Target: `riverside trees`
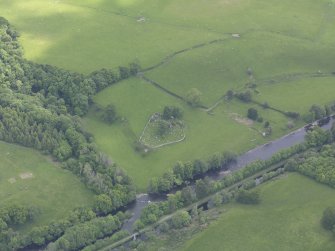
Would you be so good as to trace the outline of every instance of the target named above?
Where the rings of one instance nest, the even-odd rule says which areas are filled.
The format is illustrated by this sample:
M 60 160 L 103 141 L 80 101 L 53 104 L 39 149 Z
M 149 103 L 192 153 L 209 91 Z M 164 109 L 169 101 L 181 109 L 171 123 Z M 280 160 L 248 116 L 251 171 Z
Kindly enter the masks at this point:
M 182 162 L 180 161 L 176 163 L 172 170 L 165 173 L 160 177 L 151 179 L 149 184 L 148 191 L 150 193 L 162 193 L 170 191 L 173 187 L 179 186 L 188 182 L 194 179 L 203 175 L 209 171 L 215 171 L 226 168 L 232 163 L 236 161 L 236 154 L 229 152 L 225 152 L 221 154 L 217 153 L 210 157 L 207 161 L 203 161 L 198 159 L 193 161 Z

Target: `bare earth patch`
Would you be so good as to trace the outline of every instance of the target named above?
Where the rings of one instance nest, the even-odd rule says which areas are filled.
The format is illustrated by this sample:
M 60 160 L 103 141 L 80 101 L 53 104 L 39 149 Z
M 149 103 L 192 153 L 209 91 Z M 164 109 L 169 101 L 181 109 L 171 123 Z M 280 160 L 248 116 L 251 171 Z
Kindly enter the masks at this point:
M 33 178 L 33 174 L 29 172 L 25 173 L 22 173 L 19 175 L 21 179 L 28 179 Z
M 247 118 L 243 117 L 240 115 L 236 113 L 231 113 L 230 116 L 232 119 L 241 124 L 248 126 L 252 126 L 254 122 L 251 120 Z
M 8 179 L 8 181 L 11 185 L 12 184 L 16 182 L 16 179 L 15 178 L 12 178 Z

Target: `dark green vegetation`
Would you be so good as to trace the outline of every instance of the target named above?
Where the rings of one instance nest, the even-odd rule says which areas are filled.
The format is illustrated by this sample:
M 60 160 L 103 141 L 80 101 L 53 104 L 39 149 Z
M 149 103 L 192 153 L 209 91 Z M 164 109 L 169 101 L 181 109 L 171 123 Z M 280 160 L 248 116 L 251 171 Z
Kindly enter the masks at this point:
M 238 194 L 236 200 L 238 202 L 242 204 L 259 204 L 260 202 L 260 196 L 258 192 L 257 191 L 253 191 L 241 190 Z
M 289 174 L 288 176 L 273 182 L 267 183 L 263 185 L 259 188 L 260 195 L 262 202 L 258 205 L 244 205 L 232 204 L 225 207 L 225 211 L 217 222 L 213 223 L 208 229 L 202 232 L 193 239 L 188 242 L 181 250 L 235 250 L 297 250 L 320 250 L 329 251 L 334 249 L 334 240 L 330 233 L 326 231 L 321 227 L 320 220 L 324 208 L 335 204 L 334 195 L 335 191 L 331 188 L 316 183 L 308 179 L 296 174 Z
M 100 153 L 92 142 L 92 136 L 83 130 L 78 116 L 84 115 L 87 111 L 93 96 L 98 90 L 137 73 L 137 67 L 134 63 L 128 67 L 119 67 L 117 71 L 105 70 L 97 71 L 87 76 L 66 71 L 47 65 L 41 65 L 35 64 L 22 58 L 22 50 L 17 40 L 18 34 L 5 19 L 0 18 L 0 47 L 1 53 L 0 72 L 1 91 L 0 110 L 0 140 L 35 148 L 51 156 L 56 160 L 60 162 L 63 168 L 69 170 L 76 175 L 96 194 L 108 197 L 110 201 L 108 208 L 104 208 L 104 213 L 109 213 L 134 200 L 135 193 L 130 178 L 126 175 L 104 155 Z M 94 212 L 89 208 L 90 204 L 86 204 L 87 208 L 78 209 L 79 214 L 89 212 L 87 217 L 82 217 L 78 220 L 72 220 L 71 216 L 55 221 L 44 226 L 35 227 L 24 233 L 14 230 L 17 226 L 35 218 L 30 211 L 31 205 L 15 207 L 7 206 L 3 209 L 9 218 L 2 217 L 2 230 L 0 236 L 1 250 L 19 249 L 32 245 L 43 245 L 60 237 L 68 228 L 73 227 L 79 222 L 84 222 L 95 217 L 100 211 Z M 99 238 L 111 234 L 111 230 L 93 235 L 89 244 Z M 29 172 L 21 175 L 22 179 L 32 178 L 34 174 Z M 21 216 L 17 217 L 15 211 L 19 207 Z M 6 175 L 12 171 L 3 170 Z M 11 191 L 6 187 L 7 192 Z M 14 178 L 9 180 L 14 182 Z
M 334 232 L 335 220 L 335 208 L 333 207 L 329 207 L 324 210 L 323 215 L 321 221 L 322 226 L 327 230 L 333 230 Z
M 121 220 L 118 216 L 110 216 L 95 218 L 90 220 L 86 222 L 80 223 L 66 230 L 63 236 L 53 243 L 48 245 L 47 251 L 51 251 L 64 250 L 64 251 L 81 249 L 90 244 L 94 243 L 98 239 L 112 234 L 120 228 L 122 224 L 122 217 Z
M 312 178 L 321 183 L 327 184 L 332 187 L 335 187 L 335 165 L 334 167 L 335 159 L 335 145 L 322 145 L 328 141 L 329 141 L 328 133 L 324 133 L 320 131 L 314 131 L 308 135 L 307 140 L 314 134 L 313 141 L 319 143 L 318 147 L 322 146 L 320 150 L 316 149 L 312 149 L 300 154 L 294 158 L 289 161 L 286 165 L 286 170 L 296 171 L 307 176 Z M 312 145 L 317 145 L 314 142 Z M 319 144 L 320 141 L 324 143 Z M 335 128 L 333 125 L 333 129 Z

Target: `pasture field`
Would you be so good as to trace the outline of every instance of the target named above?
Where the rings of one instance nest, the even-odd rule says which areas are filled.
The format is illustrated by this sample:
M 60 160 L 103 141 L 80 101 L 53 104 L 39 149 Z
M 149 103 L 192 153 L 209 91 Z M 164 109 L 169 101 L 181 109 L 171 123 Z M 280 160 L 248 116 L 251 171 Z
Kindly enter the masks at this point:
M 166 170 L 173 167 L 176 162 L 180 160 L 182 161 L 193 160 L 197 158 L 205 159 L 217 151 L 230 150 L 238 152 L 243 152 L 264 141 L 257 131 L 251 129 L 231 119 L 227 113 L 220 107 L 215 111 L 215 115 L 210 115 L 201 110 L 192 108 L 180 101 L 167 95 L 151 85 L 137 78 L 134 78 L 110 87 L 96 96 L 94 101 L 105 107 L 111 103 L 115 105 L 116 109 L 121 117 L 127 118 L 127 122 L 118 122 L 115 124 L 109 125 L 103 122 L 96 114 L 93 109 L 84 120 L 85 128 L 94 133 L 95 138 L 101 150 L 113 157 L 113 160 L 120 164 L 134 180 L 140 190 L 145 190 L 149 178 L 160 175 Z M 138 140 L 149 118 L 153 113 L 162 111 L 165 105 L 170 105 L 179 106 L 184 112 L 183 122 L 185 123 L 185 129 L 186 139 L 179 143 L 161 148 L 154 151 L 143 157 L 141 154 L 134 152 L 133 143 Z
M 266 101 L 273 107 L 278 107 L 285 111 L 295 111 L 299 112 L 303 114 L 310 108 L 312 104 L 334 104 L 334 98 L 335 75 L 332 77 L 328 76 L 324 77 L 310 77 L 306 79 L 291 81 L 284 82 L 279 84 L 276 83 L 272 84 L 265 84 L 258 87 L 259 94 L 255 99 L 262 103 Z
M 273 80 L 280 83 L 288 78 L 301 77 L 306 82 L 310 81 L 308 73 L 314 74 L 320 71 L 329 75 L 329 79 L 335 81 L 334 68 L 333 60 L 335 56 L 335 52 L 329 46 L 314 42 L 308 39 L 304 39 L 284 34 L 264 31 L 256 31 L 243 34 L 238 38 L 230 37 L 214 44 L 210 44 L 178 55 L 160 67 L 149 72 L 147 75 L 164 87 L 176 93 L 181 96 L 185 96 L 186 92 L 190 89 L 196 87 L 203 95 L 202 100 L 205 105 L 210 106 L 221 97 L 229 90 L 239 91 L 244 89 L 246 83 L 252 83 L 269 86 Z M 286 100 L 284 89 L 279 96 Z M 249 67 L 253 73 L 250 78 L 247 73 Z M 325 79 L 319 78 L 318 83 L 322 84 Z M 309 91 L 309 88 L 302 88 L 305 90 Z
M 141 75 L 156 82 L 156 86 L 140 77 L 122 81 L 96 95 L 94 102 L 103 107 L 113 103 L 122 119 L 113 125 L 104 124 L 94 106 L 83 120 L 85 128 L 92 133 L 99 148 L 113 158 L 134 180 L 139 190 L 144 191 L 149 178 L 160 175 L 177 161 L 193 160 L 197 158 L 205 159 L 215 152 L 229 150 L 239 153 L 288 133 L 287 123 L 291 120 L 276 111 L 262 109 L 254 104 L 246 104 L 235 100 L 228 102 L 221 98 L 228 90 L 245 91 L 249 83 L 256 84 L 253 100 L 265 102 L 278 109 L 305 113 L 312 104 L 331 104 L 335 99 L 332 95 L 335 90 L 335 46 L 335 0 L 295 0 L 272 1 L 264 0 L 214 0 L 210 1 L 196 0 L 114 0 L 46 0 L 0 0 L 0 16 L 4 16 L 19 30 L 26 57 L 36 62 L 52 64 L 74 71 L 86 73 L 102 68 L 111 68 L 137 61 L 143 68 Z M 144 156 L 134 150 L 134 142 L 138 140 L 150 116 L 156 112 L 161 112 L 166 105 L 176 105 L 184 110 L 185 131 L 186 139 L 182 142 L 155 150 Z M 272 128 L 272 135 L 265 138 L 260 134 L 264 131 L 262 123 L 248 121 L 245 117 L 249 107 L 256 107 L 265 121 L 269 121 Z M 201 100 L 204 106 L 213 108 L 209 112 L 204 109 L 189 107 L 182 99 L 191 88 L 197 88 L 202 94 Z M 302 125 L 303 121 L 294 121 L 294 128 Z
M 30 229 L 34 226 L 47 224 L 53 220 L 61 219 L 68 215 L 74 208 L 81 206 L 90 206 L 93 198 L 93 193 L 84 186 L 76 176 L 66 170 L 62 169 L 37 151 L 15 145 L 0 142 L 0 156 L 1 160 L 0 165 L 0 206 L 3 206 L 15 203 L 38 207 L 41 212 L 33 223 L 28 223 L 19 228 L 20 231 L 25 231 Z
M 194 251 L 201 250 L 216 251 L 223 250 L 225 251 L 252 250 L 309 251 L 315 251 L 319 250 L 328 251 L 333 250 L 334 246 L 334 239 L 332 233 L 324 230 L 321 226 L 320 221 L 324 209 L 335 204 L 335 190 L 295 173 L 267 183 L 258 188 L 261 195 L 261 204 L 252 206 L 236 204 L 226 205 L 226 211 L 222 215 L 219 220 L 210 225 L 208 229 L 200 233 L 194 238 L 186 243 L 180 250 L 186 251 L 190 250 Z
M 229 0 L 215 0 L 208 3 L 201 0 L 186 0 L 182 1 L 170 0 L 159 2 L 152 0 L 117 0 L 113 1 L 103 0 L 33 0 L 29 1 L 19 0 L 0 0 L 0 15 L 6 17 L 22 34 L 21 40 L 25 49 L 27 58 L 39 62 L 52 64 L 76 71 L 87 72 L 104 67 L 113 67 L 127 64 L 137 58 L 144 67 L 154 64 L 165 56 L 181 49 L 190 47 L 195 44 L 221 38 L 228 33 L 244 33 L 255 30 L 283 33 L 304 40 L 315 40 L 330 44 L 334 41 L 333 33 L 329 33 L 334 21 L 333 12 L 330 7 L 334 5 L 332 0 L 311 1 L 299 0 L 295 1 L 285 0 L 278 2 L 262 0 L 247 0 L 243 1 Z

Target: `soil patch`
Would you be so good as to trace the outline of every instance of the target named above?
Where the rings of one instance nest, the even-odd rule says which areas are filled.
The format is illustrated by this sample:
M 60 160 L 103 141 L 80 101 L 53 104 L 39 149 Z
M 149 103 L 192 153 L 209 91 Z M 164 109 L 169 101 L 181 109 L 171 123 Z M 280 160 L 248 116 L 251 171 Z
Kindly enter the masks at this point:
M 21 179 L 28 179 L 33 178 L 33 174 L 29 172 L 25 172 L 27 173 L 22 173 L 19 175 Z
M 240 115 L 236 113 L 232 113 L 231 112 L 230 117 L 233 119 L 237 122 L 244 125 L 248 126 L 252 126 L 254 122 L 251 120 L 247 118 L 243 117 Z
M 12 184 L 16 182 L 16 179 L 15 178 L 12 178 L 8 179 L 8 181 L 11 185 Z

